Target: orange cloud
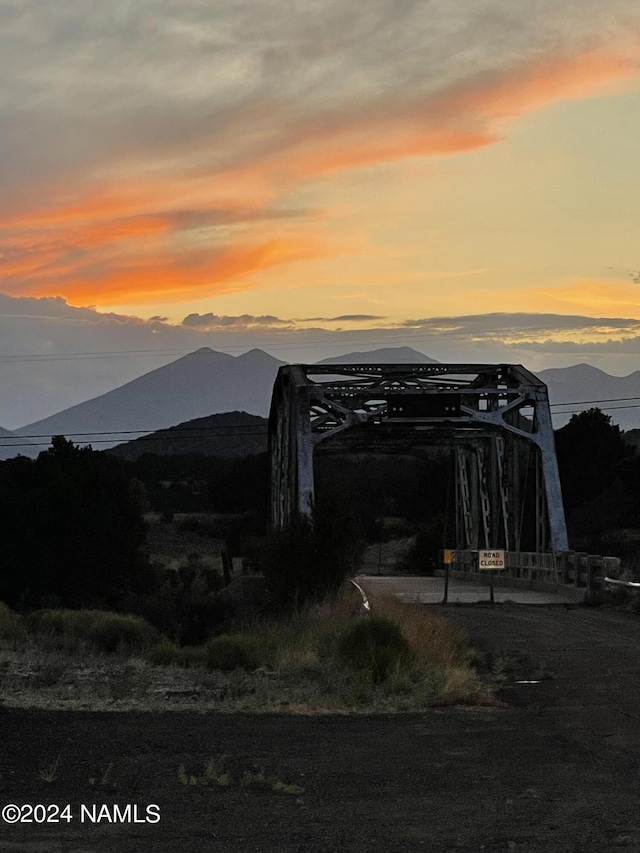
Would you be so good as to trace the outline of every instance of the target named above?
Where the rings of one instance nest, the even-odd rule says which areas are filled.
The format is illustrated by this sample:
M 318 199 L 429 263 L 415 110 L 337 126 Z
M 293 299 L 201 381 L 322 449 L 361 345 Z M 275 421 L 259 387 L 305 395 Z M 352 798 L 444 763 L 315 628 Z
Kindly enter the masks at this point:
M 505 119 L 536 110 L 557 101 L 587 97 L 604 90 L 607 86 L 638 76 L 638 60 L 602 51 L 591 50 L 569 57 L 546 59 L 486 75 L 470 83 L 463 83 L 444 92 L 417 100 L 405 100 L 395 104 L 379 104 L 326 124 L 315 120 L 310 127 L 300 127 L 289 140 L 281 168 L 299 179 L 312 178 L 327 173 L 409 158 L 448 155 L 480 148 L 500 140 Z M 280 151 L 272 160 L 279 160 L 282 155 Z
M 198 298 L 214 293 L 228 292 L 239 288 L 237 279 L 280 264 L 310 259 L 321 254 L 322 249 L 312 243 L 298 240 L 276 239 L 259 244 L 233 246 L 212 256 L 203 255 L 175 256 L 167 253 L 149 258 L 133 258 L 121 267 L 115 266 L 98 275 L 84 276 L 77 269 L 70 274 L 64 291 L 71 303 L 108 305 L 120 304 L 134 295 L 147 301 Z M 51 289 L 50 282 L 43 282 L 32 295 L 45 296 Z
M 233 134 L 228 132 L 221 152 L 219 137 L 195 139 L 170 162 L 190 163 L 190 153 L 199 164 L 146 171 L 147 178 L 125 178 L 113 164 L 113 178 L 98 183 L 80 182 L 72 198 L 65 187 L 53 186 L 39 194 L 46 201 L 0 219 L 5 238 L 0 237 L 0 275 L 6 292 L 35 295 L 59 293 L 76 304 L 88 301 L 101 305 L 158 299 L 183 299 L 245 287 L 254 287 L 259 271 L 328 254 L 318 229 L 329 229 L 330 221 L 312 222 L 315 234 L 313 241 L 308 238 L 309 221 L 291 219 L 277 230 L 253 225 L 239 237 L 226 231 L 203 250 L 200 238 L 196 255 L 190 251 L 192 226 L 180 216 L 181 211 L 228 210 L 230 220 L 264 212 L 302 183 L 344 171 L 411 158 L 449 155 L 489 146 L 500 138 L 509 119 L 560 100 L 586 97 L 638 75 L 637 63 L 626 56 L 603 50 L 589 50 L 572 56 L 544 59 L 497 71 L 420 98 L 380 102 L 349 112 L 345 110 L 301 120 L 287 117 L 283 103 L 242 115 L 239 126 L 256 121 L 267 142 L 263 151 L 258 147 L 234 161 Z M 216 165 L 205 168 L 209 151 L 215 151 Z M 226 249 L 220 250 L 221 239 L 229 241 Z
M 632 282 L 615 279 L 575 278 L 556 282 L 548 286 L 501 289 L 483 286 L 483 296 L 489 303 L 493 302 L 500 303 L 501 309 L 508 312 L 569 314 L 596 317 L 640 317 L 640 287 Z
M 590 50 L 573 56 L 544 59 L 511 71 L 507 75 L 495 73 L 480 79 L 475 86 L 443 99 L 443 108 L 445 112 L 477 114 L 487 120 L 499 120 L 543 107 L 556 101 L 589 97 L 611 85 L 638 75 L 637 58 L 600 50 Z
M 529 291 L 531 296 L 537 302 L 565 312 L 569 310 L 573 312 L 596 316 L 629 316 L 634 317 L 640 315 L 640 287 L 636 284 L 615 279 L 585 279 L 581 278 L 560 283 L 552 288 L 533 288 Z

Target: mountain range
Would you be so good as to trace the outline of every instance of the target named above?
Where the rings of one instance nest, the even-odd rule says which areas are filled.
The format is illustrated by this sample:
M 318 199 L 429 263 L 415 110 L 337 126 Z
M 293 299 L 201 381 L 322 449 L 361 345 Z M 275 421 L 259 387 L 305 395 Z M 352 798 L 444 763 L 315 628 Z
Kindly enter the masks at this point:
M 206 348 L 202 348 L 106 393 L 10 432 L 0 428 L 0 459 L 17 454 L 34 455 L 49 444 L 51 435 L 64 435 L 79 443 L 90 443 L 98 450 L 192 421 L 226 413 L 242 412 L 263 418 L 268 414 L 273 384 L 278 368 L 285 363 L 260 350 L 255 349 L 236 357 Z M 615 377 L 585 363 L 567 368 L 554 368 L 541 371 L 536 374 L 547 384 L 556 427 L 566 423 L 573 411 L 596 406 L 611 413 L 614 421 L 624 429 L 640 427 L 640 370 L 625 377 Z M 354 352 L 323 360 L 322 364 L 381 362 L 438 363 L 433 359 L 408 347 L 400 347 L 364 352 Z

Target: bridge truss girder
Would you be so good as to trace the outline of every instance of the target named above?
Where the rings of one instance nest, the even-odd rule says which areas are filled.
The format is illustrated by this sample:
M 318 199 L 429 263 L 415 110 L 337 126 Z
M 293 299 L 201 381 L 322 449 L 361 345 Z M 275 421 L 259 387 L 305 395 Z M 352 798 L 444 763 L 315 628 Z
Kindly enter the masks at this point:
M 274 529 L 288 528 L 298 516 L 312 519 L 314 502 L 314 452 L 404 452 L 417 455 L 434 446 L 452 448 L 455 459 L 456 507 L 456 548 L 498 547 L 519 551 L 521 526 L 529 467 L 522 462 L 525 457 L 532 460 L 534 489 L 531 512 L 535 512 L 536 550 L 564 551 L 568 546 L 553 432 L 546 385 L 519 364 L 428 364 L 285 365 L 279 370 L 274 387 L 269 422 L 269 441 L 271 460 L 271 518 Z

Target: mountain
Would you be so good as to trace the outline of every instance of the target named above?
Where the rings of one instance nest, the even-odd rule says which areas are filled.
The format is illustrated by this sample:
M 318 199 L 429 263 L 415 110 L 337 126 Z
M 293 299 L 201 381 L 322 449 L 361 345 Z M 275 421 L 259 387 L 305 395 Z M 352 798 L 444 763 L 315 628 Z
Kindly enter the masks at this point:
M 19 437 L 64 435 L 81 443 L 90 443 L 97 449 L 103 449 L 151 433 L 217 414 L 239 412 L 264 417 L 268 414 L 273 384 L 278 368 L 285 363 L 256 348 L 237 357 L 203 348 L 148 373 L 116 389 L 36 422 L 24 426 L 10 434 Z M 611 412 L 614 421 L 624 430 L 640 427 L 640 408 L 633 408 L 634 401 L 640 401 L 640 370 L 626 377 L 614 377 L 584 363 L 573 367 L 542 370 L 538 375 L 548 386 L 556 426 L 562 426 L 571 416 L 562 409 L 578 410 L 596 406 Z M 363 352 L 354 352 L 323 360 L 320 364 L 359 363 L 439 363 L 408 346 Z M 42 446 L 34 446 L 33 451 L 23 446 L 14 451 L 35 456 Z M 600 400 L 618 400 L 608 405 Z M 7 447 L 3 452 L 4 456 L 12 454 Z M 626 397 L 636 398 L 629 401 L 620 400 Z
M 552 368 L 540 371 L 536 374 L 548 387 L 555 428 L 566 424 L 571 416 L 571 412 L 596 407 L 601 409 L 611 415 L 613 422 L 617 424 L 624 430 L 640 427 L 640 370 L 624 377 L 613 376 L 587 364 L 582 363 L 568 368 Z
M 354 352 L 334 357 L 324 359 L 318 364 L 346 364 L 389 363 L 438 363 L 437 361 L 409 347 L 386 348 L 365 352 Z
M 93 444 L 97 449 L 131 439 L 138 433 L 149 433 L 194 419 L 224 412 L 242 411 L 262 415 L 268 413 L 273 383 L 278 369 L 282 362 L 259 350 L 253 350 L 237 357 L 202 348 L 167 365 L 150 372 L 114 390 L 16 430 L 17 435 L 45 434 L 50 436 L 62 434 L 74 440 Z
M 12 432 L 0 426 L 0 460 L 10 458 L 22 452 L 22 447 L 20 446 L 20 439 Z
M 60 434 L 80 443 L 90 443 L 97 449 L 104 449 L 134 439 L 137 434 L 148 434 L 211 415 L 238 411 L 263 416 L 268 415 L 273 385 L 278 368 L 285 363 L 258 349 L 236 357 L 207 348 L 202 348 L 169 364 L 154 370 L 116 389 L 18 429 L 14 433 L 19 436 L 41 435 L 51 436 Z M 433 362 L 426 356 L 406 346 L 361 353 L 351 353 L 326 362 Z
M 44 447 L 38 447 L 22 438 L 15 433 L 0 426 L 0 460 L 12 458 L 18 455 L 36 455 Z
M 109 453 L 128 460 L 135 460 L 145 453 L 154 453 L 160 455 L 185 455 L 189 454 L 228 457 L 255 455 L 267 451 L 267 431 L 268 423 L 267 418 L 236 411 L 191 420 L 165 430 L 161 430 L 110 449 Z

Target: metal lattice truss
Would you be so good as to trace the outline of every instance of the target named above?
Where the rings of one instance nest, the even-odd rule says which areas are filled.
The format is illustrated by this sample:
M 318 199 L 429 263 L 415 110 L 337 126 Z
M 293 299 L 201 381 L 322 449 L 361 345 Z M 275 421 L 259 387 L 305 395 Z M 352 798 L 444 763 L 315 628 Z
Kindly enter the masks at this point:
M 535 514 L 536 550 L 563 551 L 568 546 L 547 389 L 544 383 L 520 365 L 462 364 L 428 364 L 285 365 L 279 369 L 273 392 L 269 425 L 272 524 L 276 528 L 288 527 L 297 516 L 312 517 L 314 500 L 314 448 L 334 452 L 391 452 L 420 454 L 421 449 L 437 446 L 454 448 L 456 467 L 456 548 L 500 547 L 518 551 L 523 511 Z M 532 469 L 534 499 L 524 500 L 533 488 L 522 483 Z M 533 465 L 523 465 L 525 454 Z

